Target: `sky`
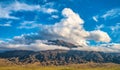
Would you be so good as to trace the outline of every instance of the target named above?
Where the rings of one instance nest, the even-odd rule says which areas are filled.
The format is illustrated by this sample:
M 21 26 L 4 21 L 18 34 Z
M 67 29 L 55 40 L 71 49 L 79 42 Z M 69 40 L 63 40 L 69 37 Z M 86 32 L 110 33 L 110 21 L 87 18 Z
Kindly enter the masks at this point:
M 44 44 L 49 42 L 46 41 L 49 40 L 55 40 L 59 39 L 62 40 L 78 45 L 84 46 L 83 48 L 79 47 L 77 48 L 73 48 L 73 50 L 87 50 L 116 52 L 120 52 L 120 0 L 70 0 L 21 0 L 0 0 L 0 50 L 9 50 L 13 49 L 22 50 L 40 50 L 61 49 L 70 49 L 62 46 L 50 45 Z

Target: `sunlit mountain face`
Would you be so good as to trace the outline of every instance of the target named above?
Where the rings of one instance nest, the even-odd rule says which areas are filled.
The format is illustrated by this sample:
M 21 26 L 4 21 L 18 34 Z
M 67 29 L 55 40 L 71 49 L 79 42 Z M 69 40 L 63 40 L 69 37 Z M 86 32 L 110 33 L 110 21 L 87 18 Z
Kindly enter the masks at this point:
M 28 0 L 0 0 L 0 51 L 9 50 L 31 50 L 35 51 L 48 50 L 60 49 L 67 50 L 80 50 L 91 51 L 112 52 L 120 52 L 120 0 L 92 0 Z

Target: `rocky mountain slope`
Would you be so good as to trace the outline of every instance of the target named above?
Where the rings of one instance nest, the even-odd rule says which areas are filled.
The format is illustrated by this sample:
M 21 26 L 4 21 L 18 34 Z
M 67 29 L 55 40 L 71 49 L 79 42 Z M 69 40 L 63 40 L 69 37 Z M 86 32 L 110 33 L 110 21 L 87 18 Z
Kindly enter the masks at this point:
M 42 65 L 60 65 L 73 64 L 88 63 L 88 62 L 103 63 L 116 63 L 120 64 L 120 53 L 105 53 L 101 52 L 87 51 L 78 51 L 68 50 L 70 51 L 66 50 L 54 50 L 40 51 L 36 52 L 32 51 L 20 50 L 17 50 L 13 51 L 9 51 L 0 53 L 0 57 L 1 59 L 5 59 L 12 62 L 12 63 L 19 64 L 26 64 L 39 62 Z

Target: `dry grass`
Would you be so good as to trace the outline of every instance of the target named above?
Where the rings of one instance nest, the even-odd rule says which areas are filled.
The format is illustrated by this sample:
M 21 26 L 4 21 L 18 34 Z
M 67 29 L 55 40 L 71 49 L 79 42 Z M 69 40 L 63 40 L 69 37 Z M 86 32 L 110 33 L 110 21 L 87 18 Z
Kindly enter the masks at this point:
M 114 64 L 110 63 L 102 64 L 90 63 L 86 63 L 88 64 L 76 64 L 61 66 L 41 66 L 33 64 L 25 65 L 12 65 L 6 66 L 8 65 L 4 66 L 0 66 L 0 70 L 120 70 L 120 65 L 118 64 Z

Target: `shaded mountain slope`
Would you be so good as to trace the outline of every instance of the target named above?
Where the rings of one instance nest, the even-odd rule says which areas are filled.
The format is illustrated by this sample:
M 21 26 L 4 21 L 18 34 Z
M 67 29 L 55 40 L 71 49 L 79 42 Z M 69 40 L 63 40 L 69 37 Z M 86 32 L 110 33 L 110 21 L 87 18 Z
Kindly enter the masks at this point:
M 13 51 L 9 51 L 1 53 L 0 54 L 0 58 L 9 60 L 10 61 L 17 64 L 26 64 L 31 63 L 40 62 L 41 65 L 60 65 L 73 64 L 88 63 L 88 62 L 103 63 L 116 63 L 120 64 L 120 53 L 105 53 L 101 52 L 85 51 L 77 51 L 73 50 L 75 51 L 70 50 L 72 51 L 60 50 L 53 50 L 41 51 L 37 52 L 31 51 L 20 50 L 17 50 Z

